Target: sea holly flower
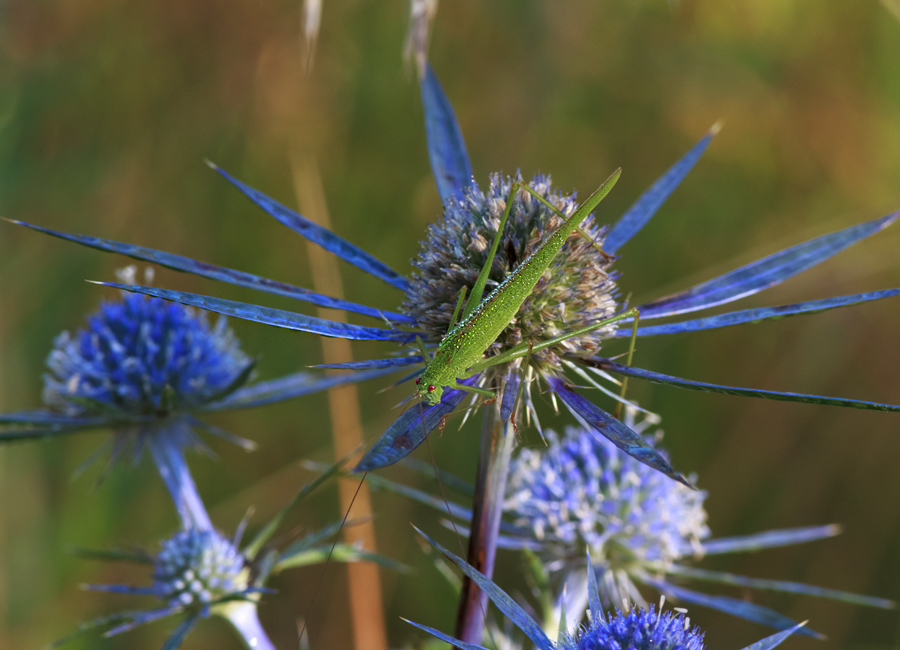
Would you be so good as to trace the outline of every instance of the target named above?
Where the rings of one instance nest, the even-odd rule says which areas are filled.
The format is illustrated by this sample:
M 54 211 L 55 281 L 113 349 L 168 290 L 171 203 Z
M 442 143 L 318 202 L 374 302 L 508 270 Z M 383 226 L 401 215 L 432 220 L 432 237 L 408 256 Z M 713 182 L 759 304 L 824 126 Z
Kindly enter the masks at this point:
M 85 589 L 157 598 L 163 605 L 154 608 L 128 611 L 101 617 L 83 624 L 72 634 L 56 643 L 61 644 L 79 635 L 105 628 L 104 636 L 110 637 L 163 618 L 178 617 L 182 619 L 164 646 L 168 650 L 176 649 L 200 619 L 215 616 L 226 618 L 248 647 L 257 650 L 275 650 L 257 617 L 257 607 L 263 595 L 272 591 L 265 586 L 269 578 L 287 569 L 323 562 L 328 556 L 333 561 L 347 562 L 372 561 L 397 570 L 405 570 L 404 566 L 380 555 L 345 544 L 328 544 L 328 540 L 340 526 L 338 522 L 307 534 L 279 550 L 269 543 L 288 512 L 317 487 L 335 474 L 339 467 L 338 463 L 304 487 L 245 545 L 241 544 L 246 522 L 242 523 L 230 540 L 213 528 L 185 528 L 163 541 L 157 554 L 121 551 L 101 552 L 81 552 L 83 556 L 104 560 L 127 561 L 152 567 L 152 583 L 148 586 L 112 585 L 86 585 Z
M 537 621 L 492 581 L 420 531 L 425 538 L 483 590 L 502 613 L 521 630 L 539 650 L 621 650 L 626 648 L 634 650 L 704 650 L 703 633 L 699 628 L 690 626 L 690 621 L 683 612 L 674 614 L 653 608 L 630 608 L 626 613 L 616 609 L 614 613 L 605 614 L 593 573 L 587 571 L 588 592 L 590 596 L 588 622 L 583 626 L 570 632 L 562 624 L 556 641 L 552 641 Z M 767 650 L 775 647 L 795 632 L 803 628 L 801 623 L 750 645 L 743 650 Z M 408 621 L 416 627 L 462 650 L 480 650 L 482 646 L 456 639 L 431 627 Z
M 446 333 L 463 287 L 470 287 L 485 262 L 512 179 L 495 174 L 486 190 L 477 185 L 454 113 L 431 68 L 426 68 L 421 84 L 430 161 L 444 208 L 443 219 L 431 227 L 409 279 L 353 244 L 216 168 L 224 177 L 262 209 L 288 227 L 403 293 L 396 312 L 347 301 L 262 277 L 139 246 L 30 226 L 40 231 L 75 242 L 203 276 L 373 318 L 378 325 L 345 324 L 254 304 L 159 288 L 111 283 L 113 286 L 275 326 L 345 339 L 393 342 L 409 346 L 405 355 L 334 365 L 357 372 L 423 364 L 419 339 L 432 350 Z M 536 379 L 567 406 L 578 419 L 639 460 L 679 478 L 666 460 L 621 422 L 577 392 L 569 381 L 575 377 L 611 394 L 605 383 L 614 374 L 695 390 L 868 409 L 899 411 L 899 406 L 849 399 L 734 387 L 683 379 L 626 365 L 602 354 L 608 340 L 632 335 L 628 317 L 616 324 L 564 340 L 534 354 L 490 367 L 458 383 L 495 391 L 504 423 L 514 417 L 520 384 L 524 409 L 534 417 L 533 394 Z M 590 217 L 582 224 L 588 238 L 572 235 L 510 324 L 485 354 L 489 357 L 501 354 L 514 344 L 542 342 L 628 311 L 619 298 L 618 279 L 611 266 L 623 246 L 645 226 L 706 150 L 714 134 L 714 128 L 648 189 L 620 219 L 607 229 Z M 635 331 L 638 337 L 704 330 L 827 310 L 897 295 L 899 288 L 770 307 L 741 310 L 699 319 L 683 319 L 684 314 L 726 304 L 769 288 L 823 261 L 897 220 L 898 212 L 791 247 L 680 292 L 638 306 L 643 325 Z M 500 284 L 559 222 L 557 214 L 523 190 L 514 197 L 508 224 L 490 269 L 490 285 Z M 408 410 L 393 423 L 357 466 L 359 472 L 386 466 L 406 456 L 464 400 L 466 391 L 447 387 L 438 404 Z M 565 215 L 576 207 L 575 196 L 555 191 L 547 177 L 535 177 L 529 187 Z M 646 326 L 646 322 L 681 316 L 676 322 Z
M 498 547 L 524 552 L 538 561 L 531 564 L 537 584 L 547 584 L 543 590 L 545 619 L 558 618 L 561 609 L 567 613 L 570 627 L 578 623 L 588 603 L 585 557 L 590 557 L 603 608 L 615 607 L 626 601 L 648 606 L 641 589 L 662 593 L 681 603 L 707 607 L 781 630 L 794 625 L 794 620 L 748 600 L 701 592 L 683 586 L 686 580 L 815 596 L 863 606 L 894 609 L 893 601 L 788 581 L 751 578 L 692 566 L 706 555 L 753 551 L 808 542 L 836 535 L 840 529 L 833 525 L 767 531 L 742 537 L 712 538 L 704 505 L 707 492 L 691 489 L 642 464 L 583 427 L 567 427 L 563 435 L 545 430 L 546 447 L 519 449 L 511 460 Z M 465 523 L 472 517 L 467 508 L 378 476 L 371 476 L 370 482 L 428 505 Z M 637 409 L 627 408 L 624 423 L 648 439 L 663 454 L 657 416 L 649 414 L 639 419 Z M 441 482 L 471 495 L 473 487 L 443 472 Z M 431 466 L 408 464 L 426 474 L 432 473 Z M 453 526 L 465 536 L 464 523 Z M 805 627 L 801 634 L 814 634 Z
M 206 313 L 178 304 L 134 294 L 123 294 L 120 298 L 102 303 L 99 309 L 87 318 L 87 326 L 73 334 L 67 331 L 58 336 L 47 360 L 44 390 L 45 409 L 0 415 L 0 442 L 48 438 L 99 428 L 111 429 L 113 434 L 108 444 L 112 460 L 130 454 L 136 461 L 144 450 L 149 450 L 186 526 L 208 529 L 212 528 L 198 495 L 183 455 L 184 446 L 202 446 L 196 430 L 204 431 L 252 449 L 254 444 L 200 420 L 198 414 L 260 405 L 297 396 L 357 378 L 342 376 L 323 378 L 307 372 L 246 386 L 255 362 L 246 356 L 224 318 L 211 325 Z

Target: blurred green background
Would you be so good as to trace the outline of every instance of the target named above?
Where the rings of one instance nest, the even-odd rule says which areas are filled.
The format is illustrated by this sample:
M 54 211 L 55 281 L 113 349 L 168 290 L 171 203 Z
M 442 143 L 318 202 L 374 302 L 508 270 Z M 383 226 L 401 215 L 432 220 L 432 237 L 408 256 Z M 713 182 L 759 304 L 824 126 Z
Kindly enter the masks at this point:
M 591 190 L 618 165 L 625 173 L 600 212 L 612 220 L 718 119 L 725 125 L 704 158 L 652 223 L 621 252 L 622 291 L 638 301 L 651 299 L 809 238 L 900 209 L 900 24 L 879 2 L 664 0 L 454 0 L 438 8 L 431 59 L 457 111 L 479 183 L 492 171 L 549 172 L 561 189 Z M 254 207 L 202 163 L 206 157 L 273 197 L 296 206 L 289 159 L 310 157 L 319 164 L 334 229 L 404 273 L 439 203 L 428 165 L 417 86 L 400 61 L 408 10 L 406 2 L 325 1 L 315 67 L 304 73 L 298 1 L 121 3 L 108 0 L 10 0 L 0 5 L 0 215 L 136 243 L 311 286 L 304 242 Z M 705 566 L 900 599 L 900 416 L 694 393 L 632 382 L 634 397 L 661 414 L 676 467 L 699 474 L 714 534 L 733 536 L 771 528 L 840 522 L 844 535 L 813 545 L 709 562 Z M 76 559 L 70 548 L 151 547 L 176 527 L 174 512 L 150 462 L 105 473 L 101 462 L 74 476 L 105 433 L 0 449 L 0 648 L 40 648 L 89 618 L 137 605 L 136 600 L 79 591 L 80 582 L 146 582 L 146 573 Z M 679 377 L 900 403 L 900 304 L 895 300 L 815 316 L 641 342 L 635 364 Z M 38 407 L 43 361 L 57 332 L 77 326 L 105 293 L 81 280 L 110 278 L 125 261 L 0 223 L 0 410 Z M 261 443 L 253 455 L 213 440 L 218 462 L 196 454 L 190 460 L 216 523 L 230 532 L 251 505 L 258 523 L 311 476 L 297 462 L 331 457 L 329 425 L 322 395 L 218 419 L 215 423 Z M 399 615 L 451 631 L 456 605 L 450 590 L 421 554 L 408 521 L 440 533 L 436 516 L 386 494 L 374 495 L 380 548 L 418 568 L 411 576 L 384 575 L 389 636 L 394 647 L 421 637 Z M 900 286 L 900 227 L 895 227 L 741 306 L 773 304 Z M 753 596 L 831 636 L 825 644 L 794 638 L 790 648 L 889 648 L 899 644 L 897 612 L 869 611 L 808 598 Z M 319 361 L 322 352 L 315 337 L 233 322 L 264 379 Z M 279 647 L 296 648 L 296 619 L 305 614 L 319 567 L 280 578 L 260 614 Z M 342 568 L 331 568 L 310 627 L 313 649 L 348 647 Z M 693 607 L 692 620 L 706 629 L 709 647 L 739 648 L 766 634 L 764 629 Z M 433 441 L 439 465 L 471 480 L 474 473 L 477 425 Z M 405 390 L 376 395 L 377 383 L 360 390 L 367 437 L 383 432 Z M 401 297 L 382 283 L 342 264 L 348 299 L 393 308 Z M 157 648 L 173 625 L 160 623 L 110 641 L 87 637 L 70 648 Z M 305 529 L 339 518 L 334 486 L 322 490 L 291 524 Z M 162 271 L 158 284 L 249 301 L 261 296 Z M 186 648 L 238 648 L 236 637 L 220 622 L 203 622 L 189 638 Z M 353 344 L 358 359 L 390 351 L 377 345 Z M 519 560 L 503 555 L 499 571 L 511 576 Z M 274 298 L 266 304 L 304 309 Z

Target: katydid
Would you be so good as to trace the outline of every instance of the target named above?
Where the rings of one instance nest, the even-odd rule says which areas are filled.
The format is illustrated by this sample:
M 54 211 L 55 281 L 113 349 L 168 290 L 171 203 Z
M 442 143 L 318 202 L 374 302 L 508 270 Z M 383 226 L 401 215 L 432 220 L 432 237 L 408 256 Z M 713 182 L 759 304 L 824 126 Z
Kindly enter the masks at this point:
M 512 273 L 485 298 L 481 300 L 491 265 L 516 194 L 520 189 L 528 192 L 557 212 L 553 206 L 524 183 L 513 184 L 487 261 L 471 291 L 460 323 L 451 329 L 441 342 L 434 356 L 430 360 L 422 345 L 425 369 L 417 381 L 416 395 L 430 405 L 439 404 L 444 387 L 460 389 L 487 395 L 494 395 L 486 389 L 458 384 L 456 380 L 471 376 L 475 371 L 527 354 L 527 344 L 520 350 L 515 348 L 491 359 L 483 359 L 483 354 L 509 324 L 571 233 L 577 229 L 581 232 L 580 224 L 596 207 L 616 183 L 622 171 L 618 168 L 579 208 L 530 255 L 517 266 Z M 568 334 L 564 338 L 598 328 L 610 322 L 629 317 L 627 313 Z

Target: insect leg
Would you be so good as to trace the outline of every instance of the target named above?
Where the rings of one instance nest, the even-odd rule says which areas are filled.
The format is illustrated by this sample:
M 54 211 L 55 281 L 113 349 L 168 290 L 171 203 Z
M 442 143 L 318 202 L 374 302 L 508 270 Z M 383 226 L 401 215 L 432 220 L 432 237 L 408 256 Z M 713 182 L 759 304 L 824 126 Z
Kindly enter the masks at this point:
M 489 273 L 496 255 L 503 232 L 505 228 L 515 195 L 519 190 L 528 187 L 523 183 L 517 182 L 512 184 L 509 194 L 506 201 L 506 206 L 502 215 L 501 220 L 486 261 L 472 289 L 463 314 L 464 321 L 478 305 L 482 300 Z
M 557 207 L 553 205 L 529 186 L 523 184 L 522 189 L 529 193 L 548 208 L 557 216 L 565 221 L 569 218 L 561 212 Z M 601 245 L 597 242 L 595 237 L 591 237 L 579 224 L 575 229 L 584 239 L 608 261 L 610 261 L 614 258 L 608 254 L 603 250 Z
M 523 393 L 525 384 L 528 379 L 530 358 L 533 351 L 533 343 L 529 341 L 529 349 L 520 366 L 520 378 L 516 396 L 512 409 L 510 418 L 514 432 L 518 433 L 516 419 L 516 415 Z
M 633 308 L 634 318 L 632 328 L 632 334 L 630 338 L 629 350 L 627 355 L 626 366 L 631 366 L 633 355 L 635 348 L 640 313 L 637 308 Z M 620 396 L 620 400 L 615 409 L 614 416 L 616 419 L 620 419 L 622 405 L 625 399 L 628 381 L 627 375 L 622 378 Z
M 460 390 L 477 394 L 492 398 L 496 398 L 495 392 L 490 390 L 475 386 L 470 386 L 456 383 L 450 384 L 449 388 Z
M 582 335 L 621 320 L 634 317 L 637 312 L 636 307 L 612 317 L 584 327 L 579 328 L 544 341 L 527 343 L 521 343 L 500 354 L 475 363 L 467 372 L 465 376 L 468 377 L 487 368 L 501 363 L 505 363 L 525 356 L 530 350 L 534 352 L 542 350 L 573 337 Z
M 423 359 L 423 362 L 427 365 L 431 358 L 431 357 L 428 353 L 424 343 L 421 338 L 417 336 L 416 341 Z
M 455 326 L 457 322 L 457 318 L 464 303 L 467 291 L 467 287 L 463 286 L 459 291 L 457 303 L 452 316 L 448 331 L 452 330 Z

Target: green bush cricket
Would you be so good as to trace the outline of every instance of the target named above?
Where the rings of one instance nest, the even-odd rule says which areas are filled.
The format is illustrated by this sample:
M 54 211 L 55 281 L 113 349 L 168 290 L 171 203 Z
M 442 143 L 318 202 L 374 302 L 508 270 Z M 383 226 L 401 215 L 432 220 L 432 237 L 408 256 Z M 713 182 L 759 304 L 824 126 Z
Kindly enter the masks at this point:
M 572 232 L 577 230 L 584 235 L 579 225 L 597 206 L 613 187 L 622 173 L 618 168 L 571 216 L 565 217 L 551 204 L 527 185 L 521 182 L 513 184 L 495 237 L 486 262 L 469 295 L 461 321 L 445 335 L 431 359 L 420 340 L 420 346 L 426 366 L 417 383 L 416 395 L 430 405 L 439 404 L 444 387 L 459 389 L 493 397 L 493 392 L 482 388 L 458 384 L 456 379 L 464 379 L 488 367 L 513 360 L 555 344 L 561 341 L 636 315 L 630 311 L 591 325 L 536 344 L 524 343 L 485 360 L 483 354 L 509 324 Z M 520 190 L 527 191 L 564 219 L 564 223 L 555 231 L 502 282 L 482 301 L 489 270 L 498 248 L 515 195 Z M 462 292 L 454 317 L 454 321 L 465 296 Z

